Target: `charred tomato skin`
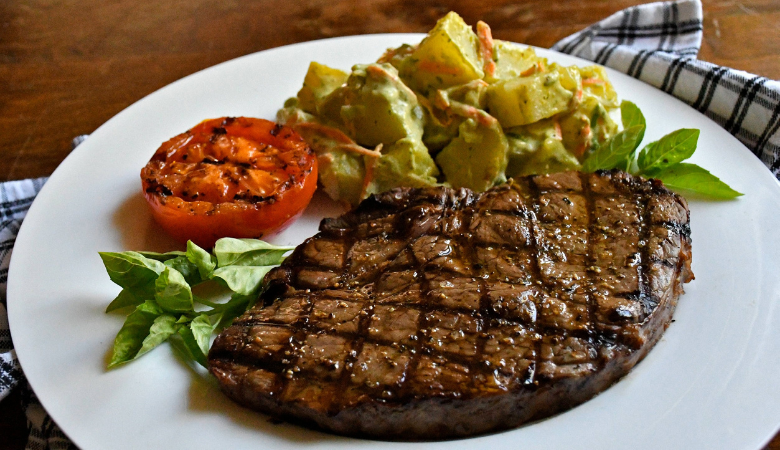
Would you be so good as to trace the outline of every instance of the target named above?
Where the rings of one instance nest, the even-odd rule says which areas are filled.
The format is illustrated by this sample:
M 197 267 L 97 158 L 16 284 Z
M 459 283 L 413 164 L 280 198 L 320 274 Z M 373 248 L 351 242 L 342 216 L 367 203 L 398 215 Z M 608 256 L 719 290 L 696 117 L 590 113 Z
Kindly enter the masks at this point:
M 223 237 L 258 238 L 280 231 L 294 221 L 308 205 L 317 187 L 317 163 L 315 154 L 302 138 L 292 129 L 267 120 L 247 117 L 223 117 L 204 121 L 186 132 L 172 138 L 161 145 L 141 172 L 142 190 L 155 219 L 167 233 L 182 242 L 190 240 L 204 248 L 211 248 L 216 240 Z

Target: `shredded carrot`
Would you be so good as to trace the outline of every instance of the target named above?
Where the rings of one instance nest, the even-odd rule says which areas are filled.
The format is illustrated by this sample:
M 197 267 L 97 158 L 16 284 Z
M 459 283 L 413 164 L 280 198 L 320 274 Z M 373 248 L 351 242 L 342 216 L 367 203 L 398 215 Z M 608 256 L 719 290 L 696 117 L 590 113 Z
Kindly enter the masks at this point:
M 354 144 L 355 142 L 348 136 L 340 130 L 315 122 L 299 122 L 294 124 L 295 127 L 306 129 L 310 129 L 321 133 L 335 140 L 340 143 L 347 144 Z
M 479 79 L 460 86 L 449 92 L 446 90 L 437 90 L 433 99 L 433 105 L 448 114 L 448 119 L 445 124 L 452 123 L 449 119 L 453 114 L 477 120 L 480 124 L 489 126 L 495 122 L 495 119 L 487 113 L 469 105 L 456 101 L 450 99 L 450 94 L 458 95 L 465 90 L 469 91 L 484 86 L 488 86 L 488 83 L 483 80 Z
M 382 154 L 374 150 L 368 149 L 359 145 L 348 136 L 338 129 L 314 122 L 301 122 L 294 124 L 294 128 L 309 129 L 321 133 L 334 140 L 339 144 L 339 148 L 368 156 L 376 158 L 380 157 Z
M 452 101 L 450 104 L 450 108 L 453 113 L 460 115 L 464 117 L 473 119 L 481 125 L 489 127 L 496 123 L 497 119 L 484 111 L 467 104 Z
M 578 146 L 573 152 L 576 157 L 581 158 L 584 154 L 588 147 L 588 142 L 584 142 Z
M 438 124 L 436 125 L 447 126 L 453 121 L 445 114 L 437 114 L 437 111 L 431 103 L 429 99 L 420 94 L 417 97 L 418 102 L 423 108 L 427 110 L 431 118 Z M 438 117 L 442 115 L 445 117 Z
M 598 85 L 600 86 L 605 84 L 605 81 L 601 79 L 597 78 L 586 78 L 582 80 L 582 85 L 585 86 L 594 85 Z
M 589 144 L 592 136 L 592 129 L 588 123 L 581 129 L 580 134 L 584 141 L 573 151 L 574 155 L 579 158 L 583 156 L 585 151 L 589 148 Z
M 576 97 L 577 101 L 582 100 L 583 95 L 583 91 L 584 90 L 581 89 L 577 90 Z
M 392 59 L 397 53 L 398 49 L 388 48 L 380 57 L 376 62 L 379 63 L 387 63 L 392 60 Z
M 405 47 L 401 46 L 403 47 L 392 48 L 388 48 L 377 61 L 377 63 L 387 63 L 391 61 L 393 57 L 399 54 L 399 52 Z M 412 50 L 416 49 L 418 45 L 414 45 L 416 46 L 411 47 Z
M 524 71 L 520 73 L 520 76 L 528 76 L 532 75 L 536 73 L 540 73 L 544 71 L 544 69 L 541 62 L 539 60 L 538 62 L 530 67 Z
M 450 108 L 450 102 L 448 96 L 445 91 L 441 90 L 437 90 L 433 100 L 433 104 L 437 107 L 443 110 L 446 110 Z
M 554 126 L 556 137 L 560 140 L 562 140 L 562 129 L 559 122 L 557 121 L 554 122 Z
M 374 178 L 375 169 L 378 159 L 372 159 L 365 162 L 365 174 L 361 189 L 361 199 L 366 197 L 367 190 L 371 182 Z M 384 144 L 380 144 L 375 147 L 374 151 L 381 155 L 381 150 Z
M 349 145 L 340 145 L 339 148 L 357 153 L 374 158 L 378 158 L 381 157 L 381 153 L 374 151 L 376 150 L 371 150 L 356 144 Z
M 455 95 L 460 94 L 465 92 L 467 93 L 471 91 L 475 90 L 481 87 L 487 87 L 489 84 L 485 81 L 481 79 L 477 79 L 451 89 L 450 91 L 450 95 Z
M 496 65 L 494 59 L 494 43 L 490 27 L 484 21 L 478 21 L 476 27 L 479 44 L 479 48 L 483 63 L 483 68 L 486 76 L 494 76 L 496 68 Z
M 592 130 L 589 124 L 586 124 L 583 128 L 581 132 L 583 136 L 586 140 L 590 140 Z
M 368 73 L 379 76 L 384 76 L 397 83 L 398 87 L 399 87 L 406 92 L 406 94 L 412 98 L 416 97 L 416 93 L 410 88 L 403 83 L 399 78 L 388 71 L 382 67 L 377 65 L 369 65 L 366 69 Z

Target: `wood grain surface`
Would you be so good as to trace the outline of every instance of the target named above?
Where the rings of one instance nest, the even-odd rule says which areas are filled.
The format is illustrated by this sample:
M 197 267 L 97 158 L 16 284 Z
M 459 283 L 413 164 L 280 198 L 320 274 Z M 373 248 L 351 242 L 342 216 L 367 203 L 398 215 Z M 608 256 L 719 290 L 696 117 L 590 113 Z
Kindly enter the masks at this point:
M 274 0 L 242 1 L 236 0 L 120 1 L 90 0 L 2 0 L 0 8 L 0 181 L 50 175 L 71 150 L 72 137 L 90 133 L 117 113 L 148 94 L 186 75 L 238 56 L 293 43 L 336 36 L 394 32 L 427 32 L 438 18 L 451 10 L 459 12 L 468 23 L 488 22 L 496 38 L 544 47 L 621 9 L 644 2 L 628 0 L 432 0 L 427 2 L 408 0 Z M 780 80 L 780 0 L 750 0 L 744 1 L 704 0 L 704 42 L 698 58 Z M 26 428 L 17 392 L 0 402 L 0 450 L 25 448 Z M 780 450 L 780 434 L 765 448 Z

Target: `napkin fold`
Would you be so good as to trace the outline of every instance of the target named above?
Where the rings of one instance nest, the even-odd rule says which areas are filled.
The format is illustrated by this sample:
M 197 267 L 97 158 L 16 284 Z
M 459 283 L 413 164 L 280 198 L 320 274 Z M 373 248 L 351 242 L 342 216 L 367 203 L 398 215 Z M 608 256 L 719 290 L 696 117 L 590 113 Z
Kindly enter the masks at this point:
M 648 83 L 682 100 L 712 119 L 740 140 L 759 157 L 774 175 L 780 180 L 780 82 L 763 77 L 697 60 L 702 38 L 702 8 L 699 0 L 651 3 L 625 9 L 556 43 L 552 49 L 573 55 L 605 65 Z M 25 378 L 14 353 L 6 312 L 6 284 L 11 252 L 23 218 L 47 178 L 0 183 L 0 401 L 13 389 L 22 389 L 22 406 L 28 418 L 29 439 L 26 450 L 76 449 L 43 409 Z M 73 143 L 74 148 L 85 140 L 87 136 L 78 136 Z

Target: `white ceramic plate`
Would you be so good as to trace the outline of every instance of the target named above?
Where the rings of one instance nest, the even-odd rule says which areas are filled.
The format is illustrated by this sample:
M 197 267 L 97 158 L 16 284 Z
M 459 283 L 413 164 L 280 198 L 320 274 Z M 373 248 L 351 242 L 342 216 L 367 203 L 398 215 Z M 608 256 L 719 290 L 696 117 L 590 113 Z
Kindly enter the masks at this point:
M 265 417 L 238 407 L 221 394 L 213 379 L 182 364 L 166 344 L 122 369 L 105 372 L 105 359 L 124 317 L 102 312 L 119 290 L 107 277 L 97 251 L 168 250 L 175 246 L 153 223 L 140 192 L 139 171 L 162 142 L 207 118 L 245 115 L 272 119 L 284 100 L 298 91 L 310 60 L 346 69 L 355 63 L 373 61 L 388 47 L 420 41 L 421 35 L 375 35 L 310 42 L 253 54 L 199 72 L 144 98 L 103 125 L 56 170 L 30 209 L 15 245 L 8 284 L 8 309 L 16 351 L 27 376 L 44 407 L 74 442 L 84 450 L 105 449 L 297 448 L 303 446 L 319 449 L 423 447 L 419 444 L 388 443 L 342 438 L 290 425 L 273 425 Z M 680 127 L 701 128 L 700 146 L 693 159 L 747 195 L 730 202 L 691 201 L 694 282 L 687 285 L 673 323 L 655 349 L 624 379 L 594 399 L 566 413 L 515 430 L 472 439 L 425 444 L 426 448 L 454 449 L 691 448 L 756 449 L 771 438 L 780 423 L 780 243 L 780 186 L 764 166 L 739 142 L 713 122 L 682 103 L 645 84 L 613 71 L 609 74 L 620 96 L 636 102 L 648 118 L 646 143 Z M 320 217 L 336 212 L 323 197 L 317 197 L 305 216 L 274 241 L 295 244 L 314 233 Z M 565 64 L 588 64 L 571 57 L 540 50 L 540 54 Z

